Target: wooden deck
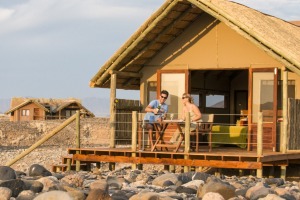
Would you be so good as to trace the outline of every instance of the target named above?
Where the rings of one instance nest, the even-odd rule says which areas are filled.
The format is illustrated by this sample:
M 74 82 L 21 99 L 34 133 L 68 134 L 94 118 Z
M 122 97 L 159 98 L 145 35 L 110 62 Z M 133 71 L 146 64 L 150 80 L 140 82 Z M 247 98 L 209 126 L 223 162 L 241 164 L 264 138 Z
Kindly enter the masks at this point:
M 167 151 L 133 151 L 129 148 L 69 148 L 68 153 L 72 155 L 72 162 L 76 161 L 76 160 L 81 162 L 81 164 L 86 163 L 99 163 L 103 162 L 114 163 L 123 163 L 146 164 L 174 165 L 196 167 L 211 167 L 216 168 L 239 169 L 261 169 L 265 166 L 287 166 L 292 163 L 299 163 L 300 156 L 300 152 L 296 152 L 284 153 L 267 151 L 263 152 L 263 156 L 259 157 L 255 151 L 247 151 L 247 150 L 235 147 L 231 147 L 213 148 L 213 152 L 209 152 L 207 145 L 198 152 L 185 153 L 181 151 L 177 152 Z M 65 162 L 62 166 L 67 167 Z M 79 151 L 79 153 L 75 152 Z

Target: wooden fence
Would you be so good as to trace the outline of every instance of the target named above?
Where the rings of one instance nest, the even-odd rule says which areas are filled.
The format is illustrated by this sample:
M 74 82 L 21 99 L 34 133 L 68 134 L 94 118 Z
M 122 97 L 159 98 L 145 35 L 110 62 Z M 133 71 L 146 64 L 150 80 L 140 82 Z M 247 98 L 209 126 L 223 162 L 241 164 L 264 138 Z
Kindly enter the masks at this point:
M 288 148 L 290 150 L 300 150 L 300 99 L 293 99 L 289 98 L 288 105 L 288 114 L 289 118 L 288 125 Z
M 132 111 L 134 111 L 141 112 L 142 108 L 142 107 L 139 100 L 137 100 L 115 99 L 116 126 L 115 133 L 116 144 L 121 145 L 130 145 L 131 143 L 132 123 Z

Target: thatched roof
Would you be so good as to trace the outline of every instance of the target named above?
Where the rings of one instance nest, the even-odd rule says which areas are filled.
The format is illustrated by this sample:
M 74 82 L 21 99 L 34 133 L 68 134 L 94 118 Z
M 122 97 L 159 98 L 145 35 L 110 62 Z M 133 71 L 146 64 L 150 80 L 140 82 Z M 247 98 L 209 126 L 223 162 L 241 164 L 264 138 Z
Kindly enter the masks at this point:
M 162 48 L 170 43 L 184 31 L 187 27 L 193 23 L 196 18 L 201 20 L 201 17 L 204 12 L 209 14 L 230 27 L 238 33 L 252 42 L 257 46 L 265 51 L 288 68 L 298 74 L 300 74 L 300 27 L 293 24 L 269 15 L 260 12 L 240 4 L 224 0 L 167 0 L 126 42 L 99 70 L 90 81 L 90 87 L 110 88 L 110 73 L 114 71 L 118 72 L 117 88 L 124 89 L 135 89 L 139 90 L 141 76 L 139 73 L 143 67 L 147 67 L 147 64 Z
M 84 112 L 90 116 L 94 117 L 96 116 L 82 105 L 82 104 L 75 100 L 69 100 L 71 101 L 64 102 L 53 110 L 52 112 L 54 113 L 58 112 L 63 109 L 71 105 L 72 104 L 76 104 L 80 109 L 86 111 Z
M 79 99 L 71 98 L 66 99 L 40 98 L 26 98 L 21 97 L 17 98 L 12 98 L 11 103 L 11 109 L 4 113 L 8 114 L 17 110 L 30 103 L 34 103 L 35 104 L 46 112 L 52 113 L 56 113 L 72 104 L 76 104 L 79 108 L 84 110 L 86 114 L 87 114 L 92 117 L 96 116 L 82 105 L 80 100 Z
M 295 25 L 300 27 L 300 21 L 290 21 L 291 23 Z
M 31 103 L 33 103 L 37 105 L 38 107 L 42 109 L 46 112 L 50 112 L 50 110 L 45 107 L 45 106 L 41 104 L 37 101 L 33 99 L 28 99 L 14 107 L 13 107 L 9 110 L 4 113 L 6 114 L 10 114 L 10 113 L 15 111 Z

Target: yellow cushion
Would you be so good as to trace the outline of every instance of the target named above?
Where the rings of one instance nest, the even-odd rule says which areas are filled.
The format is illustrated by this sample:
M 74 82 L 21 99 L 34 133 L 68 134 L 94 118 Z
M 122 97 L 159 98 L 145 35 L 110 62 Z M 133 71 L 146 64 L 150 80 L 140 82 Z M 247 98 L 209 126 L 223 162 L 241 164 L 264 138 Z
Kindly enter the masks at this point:
M 247 138 L 248 128 L 245 126 L 222 126 L 216 125 L 212 127 L 212 146 L 217 147 L 215 146 L 219 146 L 222 144 L 233 144 L 238 146 L 241 148 L 246 148 L 247 146 Z

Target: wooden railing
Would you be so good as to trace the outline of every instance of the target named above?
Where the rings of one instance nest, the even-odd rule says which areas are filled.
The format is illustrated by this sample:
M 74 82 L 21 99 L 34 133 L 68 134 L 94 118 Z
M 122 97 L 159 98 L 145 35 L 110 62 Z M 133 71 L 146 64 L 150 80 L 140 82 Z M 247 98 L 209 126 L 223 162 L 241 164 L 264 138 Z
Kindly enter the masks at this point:
M 76 114 L 75 114 L 62 123 L 62 124 L 46 135 L 30 147 L 17 156 L 12 160 L 6 163 L 6 166 L 10 166 L 17 162 L 19 160 L 27 155 L 41 145 L 59 132 L 75 120 L 76 120 L 76 148 L 80 148 L 80 111 L 77 111 Z M 80 169 L 80 161 L 76 161 L 76 171 L 79 171 Z M 69 167 L 68 167 L 69 169 L 71 168 Z

